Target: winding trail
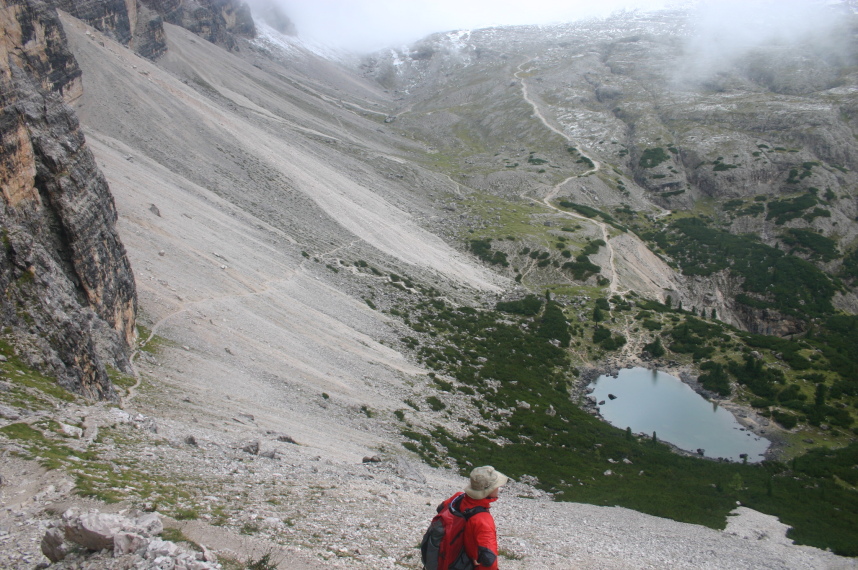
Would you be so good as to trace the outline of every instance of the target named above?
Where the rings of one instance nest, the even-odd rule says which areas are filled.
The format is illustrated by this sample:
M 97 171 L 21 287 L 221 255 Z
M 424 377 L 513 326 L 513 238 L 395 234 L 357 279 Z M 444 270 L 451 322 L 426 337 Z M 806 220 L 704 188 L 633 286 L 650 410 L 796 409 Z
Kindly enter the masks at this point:
M 570 176 L 554 186 L 541 201 L 528 196 L 527 198 L 541 204 L 567 217 L 590 222 L 600 228 L 609 253 L 611 276 L 609 288 L 610 295 L 618 294 L 625 295 L 628 291 L 619 291 L 619 280 L 615 262 L 615 251 L 610 242 L 610 236 L 607 224 L 599 221 L 573 212 L 569 212 L 556 207 L 551 202 L 557 195 L 562 187 L 572 180 L 594 174 L 600 170 L 602 165 L 582 150 L 578 149 L 579 154 L 592 162 L 593 168 L 583 173 Z M 518 66 L 518 70 L 514 75 L 520 84 L 523 98 L 533 109 L 535 117 L 548 129 L 564 138 L 568 143 L 575 144 L 565 133 L 548 122 L 535 101 L 530 97 L 526 81 L 521 74 L 525 73 L 524 67 L 534 59 L 530 58 Z
M 518 66 L 518 70 L 514 75 L 519 81 L 521 87 L 523 99 L 533 108 L 534 114 L 546 128 L 557 134 L 563 138 L 568 142 L 574 144 L 574 141 L 563 132 L 549 123 L 541 112 L 537 104 L 529 95 L 527 84 L 524 79 L 520 74 L 525 73 L 524 66 L 533 61 L 532 57 Z M 601 169 L 601 163 L 595 160 L 580 149 L 577 149 L 581 156 L 586 158 L 592 162 L 593 168 L 579 175 L 573 176 L 560 183 L 562 185 L 572 178 L 583 177 L 596 173 Z

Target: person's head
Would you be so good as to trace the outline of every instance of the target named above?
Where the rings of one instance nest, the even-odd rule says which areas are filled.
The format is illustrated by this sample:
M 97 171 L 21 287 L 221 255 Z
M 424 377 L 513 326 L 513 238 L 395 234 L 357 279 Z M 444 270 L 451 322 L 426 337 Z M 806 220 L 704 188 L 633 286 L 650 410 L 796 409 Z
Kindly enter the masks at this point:
M 508 477 L 497 471 L 492 466 L 482 466 L 472 470 L 469 483 L 464 492 L 473 499 L 496 498 L 498 490 L 507 483 Z

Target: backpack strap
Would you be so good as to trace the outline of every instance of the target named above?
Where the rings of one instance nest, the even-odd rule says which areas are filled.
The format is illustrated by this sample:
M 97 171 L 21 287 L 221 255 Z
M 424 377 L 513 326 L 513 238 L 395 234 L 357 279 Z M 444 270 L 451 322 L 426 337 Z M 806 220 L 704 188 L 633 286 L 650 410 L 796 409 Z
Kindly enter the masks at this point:
M 461 516 L 467 521 L 474 515 L 484 512 L 488 512 L 487 508 L 482 506 L 478 506 L 465 510 L 460 509 L 461 502 L 465 495 L 464 493 L 460 493 L 453 498 L 449 503 L 449 508 L 454 515 Z
M 478 506 L 461 512 L 462 514 L 466 520 L 466 521 L 477 514 L 487 512 L 489 511 L 486 507 Z

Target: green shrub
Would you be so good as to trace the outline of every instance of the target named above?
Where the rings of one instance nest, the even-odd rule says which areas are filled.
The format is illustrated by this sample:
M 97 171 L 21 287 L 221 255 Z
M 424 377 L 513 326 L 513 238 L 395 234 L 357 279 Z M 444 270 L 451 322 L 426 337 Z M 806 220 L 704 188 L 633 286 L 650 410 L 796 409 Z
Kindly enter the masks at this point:
M 772 413 L 773 419 L 786 429 L 792 429 L 796 427 L 798 419 L 795 415 L 780 411 L 781 410 L 774 410 Z
M 542 300 L 534 295 L 529 295 L 520 300 L 504 302 L 497 302 L 496 309 L 503 312 L 528 316 L 532 316 L 539 313 L 543 304 Z
M 494 265 L 500 265 L 507 268 L 509 264 L 506 253 L 499 251 L 493 251 L 491 245 L 491 238 L 484 239 L 472 239 L 469 243 L 471 251 L 480 259 L 485 262 Z
M 670 156 L 660 146 L 655 148 L 648 148 L 644 150 L 639 160 L 639 166 L 646 169 L 653 168 L 666 161 L 670 160 Z
M 446 408 L 446 406 L 440 399 L 435 396 L 431 396 L 426 399 L 427 403 L 433 411 L 440 411 Z

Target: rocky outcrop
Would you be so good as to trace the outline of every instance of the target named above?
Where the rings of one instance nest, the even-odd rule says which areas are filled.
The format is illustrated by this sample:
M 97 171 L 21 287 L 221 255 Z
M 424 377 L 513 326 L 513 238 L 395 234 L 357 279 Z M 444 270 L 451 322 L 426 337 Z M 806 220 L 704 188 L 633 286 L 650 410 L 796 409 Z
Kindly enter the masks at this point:
M 220 568 L 216 563 L 216 556 L 204 546 L 201 552 L 195 552 L 173 542 L 158 538 L 164 528 L 159 516 L 155 513 L 141 514 L 135 517 L 91 511 L 83 513 L 75 509 L 70 509 L 63 514 L 62 520 L 54 522 L 46 532 L 41 542 L 41 552 L 53 563 L 62 563 L 60 567 L 74 568 L 83 563 L 90 567 L 103 567 L 104 561 L 97 556 L 87 556 L 87 552 L 110 551 L 115 563 L 109 567 L 134 567 L 167 568 L 189 570 L 204 570 Z
M 80 71 L 69 51 L 55 9 L 40 0 L 1 0 L 0 15 L 3 31 L 0 47 L 0 157 L 2 247 L 0 251 L 0 287 L 3 292 L 0 319 L 6 335 L 13 337 L 20 356 L 33 366 L 56 377 L 61 385 L 90 397 L 115 398 L 105 365 L 129 371 L 128 351 L 135 338 L 136 295 L 132 271 L 115 227 L 117 213 L 106 181 L 98 169 L 72 111 L 64 102 L 80 93 Z
M 238 46 L 237 37 L 255 37 L 255 28 L 249 7 L 239 0 L 51 0 L 57 7 L 86 22 L 122 44 L 127 45 L 143 56 L 153 60 L 159 58 L 167 49 L 163 25 L 165 21 L 188 29 L 207 40 L 230 50 L 236 50 Z
M 211 42 L 226 48 L 232 51 L 238 49 L 238 37 L 251 38 L 255 36 L 255 28 L 250 9 L 247 4 L 238 0 L 180 0 L 178 8 L 165 14 L 165 20 L 185 28 Z M 159 5 L 167 3 L 171 0 L 151 0 L 148 4 Z

